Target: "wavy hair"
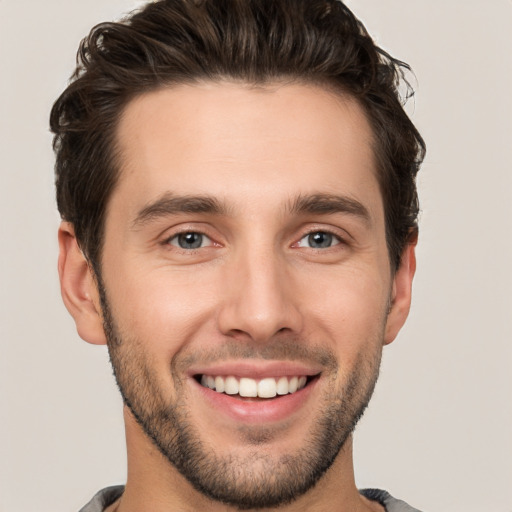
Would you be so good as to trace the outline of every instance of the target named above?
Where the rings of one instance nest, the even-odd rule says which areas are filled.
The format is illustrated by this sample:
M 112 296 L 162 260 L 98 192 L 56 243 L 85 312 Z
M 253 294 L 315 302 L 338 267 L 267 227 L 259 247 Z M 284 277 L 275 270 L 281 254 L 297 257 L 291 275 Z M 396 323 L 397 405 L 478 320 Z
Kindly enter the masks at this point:
M 356 99 L 363 108 L 373 130 L 377 175 L 384 204 L 387 242 L 392 269 L 398 268 L 403 247 L 417 236 L 418 201 L 415 178 L 425 153 L 424 141 L 404 110 L 400 91 L 405 83 L 406 98 L 413 94 L 404 76 L 409 67 L 376 46 L 363 25 L 340 0 L 160 0 L 149 4 L 117 23 L 98 24 L 81 43 L 77 57 L 77 66 L 69 85 L 55 103 L 51 111 L 50 124 L 54 139 L 57 204 L 62 218 L 73 224 L 79 245 L 95 270 L 99 272 L 106 206 L 119 177 L 119 162 L 116 146 L 116 128 L 124 107 L 137 95 L 163 87 L 206 80 L 216 81 L 229 79 L 259 85 L 283 80 L 315 84 L 335 89 Z

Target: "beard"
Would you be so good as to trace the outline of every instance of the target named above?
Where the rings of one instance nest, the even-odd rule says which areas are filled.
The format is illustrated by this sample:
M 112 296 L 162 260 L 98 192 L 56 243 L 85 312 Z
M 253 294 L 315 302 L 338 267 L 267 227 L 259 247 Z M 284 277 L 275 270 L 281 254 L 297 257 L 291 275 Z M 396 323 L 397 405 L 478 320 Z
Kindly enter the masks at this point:
M 166 382 L 172 379 L 175 392 L 173 398 L 165 392 L 142 340 L 122 334 L 115 322 L 104 288 L 98 279 L 105 331 L 113 372 L 124 402 L 145 433 L 153 442 L 161 453 L 194 488 L 208 498 L 244 510 L 277 507 L 291 502 L 312 489 L 333 463 L 367 407 L 377 381 L 382 351 L 376 340 L 368 340 L 368 347 L 373 347 L 371 353 L 359 354 L 350 372 L 339 379 L 340 368 L 334 353 L 322 347 L 310 347 L 303 341 L 285 336 L 265 345 L 229 340 L 215 351 L 179 352 L 173 356 Z M 291 360 L 315 363 L 323 368 L 322 377 L 327 384 L 314 421 L 304 435 L 302 445 L 292 453 L 276 455 L 268 448 L 274 439 L 286 436 L 286 432 L 275 427 L 261 425 L 241 426 L 238 431 L 239 437 L 249 449 L 243 456 L 232 450 L 224 455 L 219 453 L 202 438 L 201 431 L 192 421 L 185 386 L 185 371 L 192 363 L 221 361 L 227 359 Z

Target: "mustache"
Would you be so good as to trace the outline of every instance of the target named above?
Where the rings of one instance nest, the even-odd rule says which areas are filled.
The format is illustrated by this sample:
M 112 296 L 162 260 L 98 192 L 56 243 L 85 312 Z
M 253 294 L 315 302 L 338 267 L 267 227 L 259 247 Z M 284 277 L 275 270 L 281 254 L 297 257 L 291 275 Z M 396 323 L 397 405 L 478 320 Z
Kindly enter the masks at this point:
M 175 354 L 171 364 L 173 370 L 183 371 L 191 366 L 199 364 L 211 364 L 229 360 L 270 360 L 289 361 L 306 363 L 315 363 L 328 370 L 335 370 L 338 366 L 338 361 L 334 353 L 324 346 L 316 346 L 295 337 L 293 338 L 282 338 L 262 343 L 229 339 L 213 348 L 204 347 L 191 349 L 187 347 Z

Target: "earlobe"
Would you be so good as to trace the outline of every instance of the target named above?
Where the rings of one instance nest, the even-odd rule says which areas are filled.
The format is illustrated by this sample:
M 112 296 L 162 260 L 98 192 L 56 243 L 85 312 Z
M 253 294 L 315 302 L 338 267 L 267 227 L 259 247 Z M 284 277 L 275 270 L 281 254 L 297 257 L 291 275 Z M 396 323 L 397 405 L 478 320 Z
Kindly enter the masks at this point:
M 68 222 L 62 222 L 58 231 L 59 251 L 58 269 L 60 281 L 62 298 L 67 309 L 74 319 L 79 336 L 86 341 L 93 344 L 106 344 L 106 339 L 103 328 L 103 323 L 97 285 L 93 272 L 78 245 L 72 224 Z
M 400 265 L 394 276 L 391 298 L 390 308 L 387 320 L 384 340 L 384 344 L 389 344 L 395 339 L 406 320 L 410 310 L 412 290 L 412 284 L 416 268 L 415 246 L 416 248 L 417 238 L 415 238 L 407 244 L 402 254 Z

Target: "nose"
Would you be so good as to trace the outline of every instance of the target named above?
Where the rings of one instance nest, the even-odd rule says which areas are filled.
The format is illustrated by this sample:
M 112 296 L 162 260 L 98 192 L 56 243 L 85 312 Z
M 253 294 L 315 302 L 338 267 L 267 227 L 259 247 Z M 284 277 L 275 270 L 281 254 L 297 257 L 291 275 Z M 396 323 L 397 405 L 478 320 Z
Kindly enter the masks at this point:
M 240 255 L 233 265 L 227 265 L 224 283 L 222 287 L 225 294 L 218 317 L 219 328 L 224 335 L 239 338 L 248 338 L 253 341 L 263 343 L 272 339 L 276 334 L 285 332 L 298 334 L 302 330 L 303 320 L 299 305 L 300 298 L 295 291 L 292 274 L 285 261 L 277 256 L 271 248 L 259 250 L 257 253 L 249 251 L 244 255 Z

